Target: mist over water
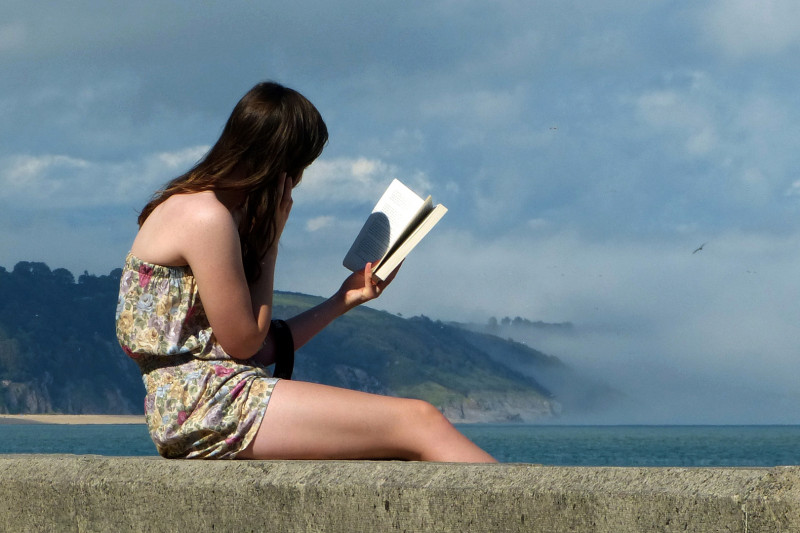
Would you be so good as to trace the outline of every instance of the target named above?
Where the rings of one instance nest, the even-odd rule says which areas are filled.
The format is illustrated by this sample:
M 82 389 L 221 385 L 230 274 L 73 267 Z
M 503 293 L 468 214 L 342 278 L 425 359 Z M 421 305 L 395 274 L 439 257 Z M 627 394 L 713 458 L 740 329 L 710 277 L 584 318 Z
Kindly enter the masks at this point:
M 544 353 L 558 357 L 586 379 L 603 382 L 620 393 L 620 397 L 589 412 L 563 411 L 566 423 L 655 424 L 795 424 L 800 422 L 800 388 L 797 380 L 800 370 L 800 281 L 796 273 L 800 255 L 796 233 L 776 237 L 732 232 L 715 236 L 700 252 L 692 253 L 696 246 L 674 239 L 630 242 L 588 239 L 577 235 L 523 236 L 516 242 L 496 242 L 491 249 L 476 248 L 469 260 L 476 274 L 465 270 L 454 283 L 442 276 L 425 286 L 431 299 L 450 303 L 438 316 L 452 317 L 458 306 L 472 313 L 462 321 L 484 324 L 493 316 L 503 326 L 502 317 L 521 317 L 533 323 L 572 324 L 571 329 L 553 327 L 521 328 L 509 324 L 494 333 L 501 337 L 514 339 Z M 467 257 L 460 245 L 455 245 L 449 256 Z M 573 389 L 580 393 L 583 382 Z
M 645 331 L 630 330 L 626 331 L 577 325 L 570 331 L 547 330 L 527 331 L 511 327 L 501 328 L 497 335 L 516 340 L 547 354 L 556 356 L 573 369 L 580 378 L 598 384 L 606 384 L 617 393 L 595 406 L 583 404 L 579 411 L 565 409 L 557 422 L 571 424 L 797 424 L 800 417 L 797 413 L 800 396 L 791 381 L 774 368 L 759 368 L 767 358 L 754 357 L 750 360 L 729 364 L 717 357 L 705 357 L 681 351 L 677 341 L 675 353 L 670 353 L 669 346 L 660 345 Z M 583 384 L 562 384 L 568 394 L 581 395 Z M 547 377 L 539 375 L 542 382 L 548 384 Z M 571 399 L 561 397 L 568 405 Z

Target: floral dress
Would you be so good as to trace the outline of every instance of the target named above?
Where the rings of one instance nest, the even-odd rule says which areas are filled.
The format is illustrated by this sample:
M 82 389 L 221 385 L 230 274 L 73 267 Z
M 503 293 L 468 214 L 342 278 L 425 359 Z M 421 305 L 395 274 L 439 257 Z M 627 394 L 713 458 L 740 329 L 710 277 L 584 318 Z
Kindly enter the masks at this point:
M 116 314 L 116 333 L 122 348 L 140 367 L 146 389 L 145 414 L 151 436 L 160 454 L 169 458 L 231 458 L 248 446 L 258 431 L 276 381 L 264 367 L 250 360 L 244 361 L 233 359 L 217 343 L 200 301 L 196 283 L 189 267 L 167 267 L 148 263 L 128 254 L 121 279 L 119 298 Z

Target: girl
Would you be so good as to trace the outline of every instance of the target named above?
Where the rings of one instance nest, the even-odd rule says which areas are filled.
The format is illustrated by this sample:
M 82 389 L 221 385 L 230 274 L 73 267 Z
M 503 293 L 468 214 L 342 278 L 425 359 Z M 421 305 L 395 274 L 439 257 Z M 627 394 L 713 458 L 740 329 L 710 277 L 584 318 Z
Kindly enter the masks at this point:
M 118 338 L 124 351 L 139 364 L 146 388 L 145 413 L 150 432 L 161 456 L 194 458 L 321 459 L 395 458 L 412 460 L 490 462 L 494 459 L 458 432 L 434 406 L 422 401 L 381 396 L 288 379 L 295 351 L 338 316 L 379 296 L 395 275 L 380 283 L 371 279 L 371 265 L 349 276 L 329 300 L 284 322 L 272 318 L 273 283 L 279 240 L 292 208 L 292 190 L 300 181 L 304 171 L 320 154 L 327 140 L 327 128 L 316 108 L 298 92 L 274 83 L 259 83 L 237 103 L 218 141 L 195 167 L 157 192 L 139 215 L 139 229 L 123 269 L 116 325 Z M 265 367 L 275 362 L 275 376 L 270 376 Z

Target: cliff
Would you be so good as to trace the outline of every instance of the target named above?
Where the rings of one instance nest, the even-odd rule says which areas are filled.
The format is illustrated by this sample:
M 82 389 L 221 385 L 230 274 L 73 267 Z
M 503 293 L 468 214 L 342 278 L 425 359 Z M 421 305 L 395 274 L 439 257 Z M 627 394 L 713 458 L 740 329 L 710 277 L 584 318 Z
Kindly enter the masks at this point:
M 557 416 L 561 410 L 560 396 L 567 391 L 560 385 L 572 383 L 572 371 L 556 359 L 509 340 L 470 331 L 421 316 L 408 318 L 361 307 L 334 322 L 298 353 L 294 378 L 375 393 L 424 399 L 438 406 L 453 422 L 530 422 Z M 50 270 L 45 264 L 21 262 L 10 272 L 0 268 L 0 391 L 0 413 L 140 414 L 143 388 L 137 366 L 120 350 L 113 331 L 120 269 L 105 276 L 81 275 L 77 280 L 65 269 Z M 276 292 L 274 317 L 289 317 L 319 302 L 320 298 L 294 293 Z M 553 372 L 563 377 L 558 387 L 544 386 L 537 376 L 551 376 Z

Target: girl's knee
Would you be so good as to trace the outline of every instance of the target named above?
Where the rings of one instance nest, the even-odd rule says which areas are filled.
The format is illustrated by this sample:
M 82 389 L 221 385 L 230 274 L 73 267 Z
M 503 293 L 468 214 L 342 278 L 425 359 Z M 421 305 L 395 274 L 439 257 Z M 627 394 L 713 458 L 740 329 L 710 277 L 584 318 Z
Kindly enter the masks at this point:
M 404 412 L 402 428 L 395 443 L 401 443 L 402 458 L 416 460 L 440 461 L 493 462 L 494 459 L 461 434 L 449 421 L 438 408 L 428 402 L 420 400 L 405 400 L 403 406 Z
M 414 399 L 409 399 L 407 409 L 412 419 L 417 422 L 422 422 L 437 423 L 446 420 L 439 409 L 427 401 Z
M 452 425 L 437 407 L 426 401 L 422 400 L 408 400 L 405 419 L 407 426 L 405 431 L 416 436 L 415 438 L 424 440 L 442 432 L 447 432 L 454 429 Z

